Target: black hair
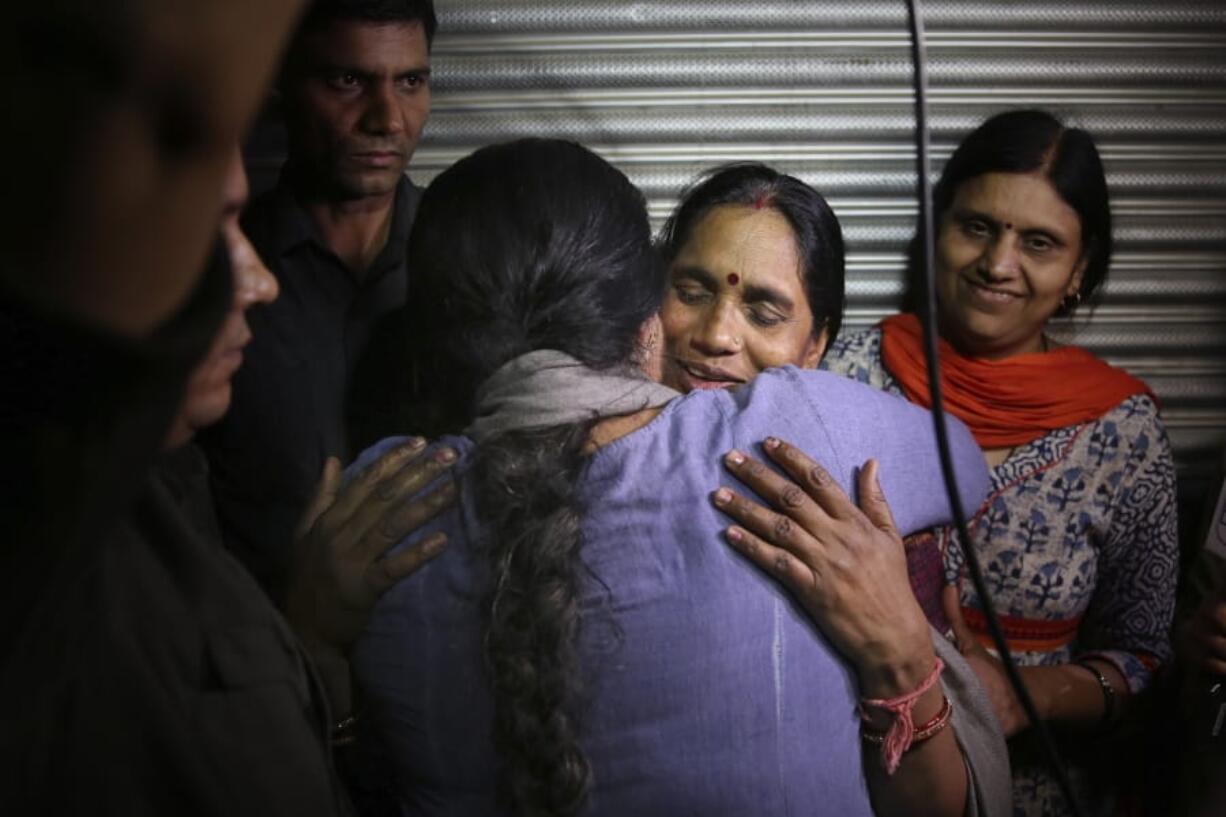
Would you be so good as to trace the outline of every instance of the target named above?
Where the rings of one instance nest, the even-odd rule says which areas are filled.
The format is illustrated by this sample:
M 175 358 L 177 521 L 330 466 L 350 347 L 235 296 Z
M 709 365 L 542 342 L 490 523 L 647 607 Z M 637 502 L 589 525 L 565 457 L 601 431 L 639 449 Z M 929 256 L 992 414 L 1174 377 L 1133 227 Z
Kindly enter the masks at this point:
M 421 425 L 430 434 L 462 430 L 474 416 L 476 389 L 505 363 L 529 351 L 547 349 L 563 351 L 595 370 L 627 366 L 636 352 L 640 326 L 658 310 L 663 289 L 663 270 L 653 249 L 644 198 L 622 173 L 583 147 L 569 142 L 529 139 L 482 148 L 440 174 L 424 193 L 410 238 L 407 264 L 412 273 L 404 321 L 411 400 L 424 410 Z M 583 450 L 592 422 L 502 434 L 480 443 L 472 471 L 477 507 L 488 535 L 483 546 L 490 568 L 490 591 L 485 604 L 485 655 L 495 706 L 495 742 L 504 763 L 504 779 L 514 812 L 523 815 L 570 815 L 579 808 L 590 784 L 590 769 L 576 739 L 577 679 L 573 651 L 579 627 L 580 527 L 583 509 L 575 490 L 585 461 Z
M 802 275 L 809 308 L 813 315 L 813 333 L 816 338 L 824 328 L 830 341 L 837 336 L 842 320 L 845 296 L 845 251 L 839 221 L 822 195 L 803 181 L 759 163 L 733 163 L 714 168 L 703 174 L 682 193 L 680 202 L 663 227 L 658 243 L 666 265 L 675 259 L 702 218 L 714 207 L 731 204 L 755 207 L 769 207 L 783 215 L 791 227 L 803 266 Z
M 632 357 L 639 327 L 660 306 L 664 274 L 653 253 L 643 196 L 622 173 L 579 144 L 556 140 L 526 139 L 482 148 L 441 173 L 424 193 L 410 238 L 407 261 L 412 272 L 408 302 L 412 371 L 419 397 L 433 408 L 424 431 L 438 433 L 462 429 L 472 418 L 476 388 L 508 360 L 537 349 L 561 350 L 597 370 L 625 364 Z
M 437 20 L 433 0 L 313 0 L 303 15 L 296 37 L 325 27 L 337 21 L 354 21 L 374 23 L 403 23 L 420 22 L 423 27 L 428 47 L 432 46 L 434 35 L 437 29 Z
M 1107 277 L 1112 249 L 1112 222 L 1106 178 L 1101 159 L 1092 137 L 1082 129 L 1067 127 L 1051 114 L 1042 110 L 1016 110 L 993 115 L 965 137 L 945 166 L 933 192 L 934 207 L 933 214 L 937 229 L 963 183 L 986 173 L 1043 173 L 1063 200 L 1076 211 L 1080 219 L 1083 253 L 1087 262 L 1079 290 L 1080 300 L 1089 301 L 1097 292 Z M 912 244 L 912 269 L 916 272 L 917 245 Z M 1055 314 L 1066 314 L 1073 309 L 1063 304 Z

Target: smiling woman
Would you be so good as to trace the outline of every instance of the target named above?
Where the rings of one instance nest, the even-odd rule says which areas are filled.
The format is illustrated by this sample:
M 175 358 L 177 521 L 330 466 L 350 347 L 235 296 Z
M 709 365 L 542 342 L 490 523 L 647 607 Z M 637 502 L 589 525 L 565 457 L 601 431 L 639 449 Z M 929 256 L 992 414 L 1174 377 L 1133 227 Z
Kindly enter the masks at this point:
M 736 164 L 715 169 L 689 190 L 663 229 L 660 242 L 668 269 L 668 286 L 661 311 L 665 340 L 664 382 L 681 391 L 732 386 L 746 382 L 766 368 L 788 364 L 815 369 L 830 339 L 838 333 L 843 306 L 844 272 L 843 242 L 838 221 L 821 195 L 801 181 L 760 164 Z
M 1009 642 L 1041 718 L 1084 730 L 1105 727 L 1122 717 L 1170 654 L 1168 633 L 1173 612 L 1177 561 L 1174 472 L 1169 443 L 1154 397 L 1145 384 L 1075 346 L 1058 346 L 1045 336 L 1046 322 L 1092 296 L 1106 277 L 1111 248 L 1111 219 L 1104 170 L 1091 137 L 1040 111 L 1017 111 L 992 117 L 964 140 L 948 163 L 934 192 L 936 280 L 946 410 L 968 424 L 993 470 L 991 494 L 971 523 L 971 532 Z M 946 530 L 925 544 L 953 587 L 946 595 L 946 610 L 961 649 L 975 667 L 1012 742 L 1015 803 L 1018 815 L 1059 815 L 1071 813 L 1025 732 L 1030 725 L 998 662 L 978 645 L 987 639 L 982 603 L 963 577 L 963 546 Z M 928 406 L 928 382 L 918 319 L 908 314 L 887 319 L 881 326 L 834 341 L 825 367 Z M 1100 804 L 1107 814 L 1130 758 L 1067 731 L 1062 753 L 1082 802 Z
M 1043 331 L 1049 317 L 1080 292 L 1088 259 L 1083 249 L 1079 214 L 1060 195 L 1042 172 L 1025 174 L 992 172 L 977 176 L 959 186 L 939 233 L 937 249 L 941 274 L 938 282 L 943 331 L 958 347 L 983 358 L 1002 359 L 1018 354 L 1046 351 L 1048 345 Z

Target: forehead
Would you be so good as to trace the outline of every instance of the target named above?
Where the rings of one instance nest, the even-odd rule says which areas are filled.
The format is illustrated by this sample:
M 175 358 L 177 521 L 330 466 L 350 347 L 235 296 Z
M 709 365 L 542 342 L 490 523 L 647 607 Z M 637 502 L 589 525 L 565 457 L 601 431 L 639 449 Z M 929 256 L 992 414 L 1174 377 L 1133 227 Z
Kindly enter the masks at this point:
M 755 279 L 767 278 L 777 285 L 791 283 L 799 287 L 802 267 L 794 233 L 788 220 L 776 210 L 769 208 L 758 209 L 741 205 L 717 205 L 703 215 L 695 225 L 674 263 L 700 266 L 715 275 L 737 274 L 748 283 Z
M 372 73 L 404 71 L 428 65 L 429 53 L 423 25 L 419 21 L 382 23 L 354 20 L 337 20 L 304 35 L 295 46 L 300 59 L 309 66 L 323 65 L 368 71 Z
M 1047 177 L 1040 173 L 987 173 L 967 180 L 959 186 L 951 206 L 952 210 L 967 210 L 989 216 L 995 220 L 1012 224 L 1019 231 L 1042 230 L 1072 237 L 1079 236 L 1081 228 L 1080 218 L 1077 213 L 1060 195 Z

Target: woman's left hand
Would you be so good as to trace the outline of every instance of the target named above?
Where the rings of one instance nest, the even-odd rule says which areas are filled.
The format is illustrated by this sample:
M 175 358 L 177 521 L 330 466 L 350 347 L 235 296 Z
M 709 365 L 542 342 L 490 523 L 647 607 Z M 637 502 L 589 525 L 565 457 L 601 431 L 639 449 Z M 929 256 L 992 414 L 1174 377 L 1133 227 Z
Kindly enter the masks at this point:
M 871 459 L 859 472 L 860 507 L 856 506 L 823 468 L 798 449 L 773 437 L 763 443 L 767 454 L 791 479 L 779 475 L 761 463 L 734 450 L 725 457 L 726 468 L 773 507 L 774 511 L 723 487 L 714 493 L 714 503 L 741 524 L 725 531 L 732 545 L 791 590 L 824 633 L 857 669 L 863 697 L 891 698 L 915 689 L 931 672 L 935 659 L 929 626 L 911 590 L 902 541 L 877 480 L 877 463 Z

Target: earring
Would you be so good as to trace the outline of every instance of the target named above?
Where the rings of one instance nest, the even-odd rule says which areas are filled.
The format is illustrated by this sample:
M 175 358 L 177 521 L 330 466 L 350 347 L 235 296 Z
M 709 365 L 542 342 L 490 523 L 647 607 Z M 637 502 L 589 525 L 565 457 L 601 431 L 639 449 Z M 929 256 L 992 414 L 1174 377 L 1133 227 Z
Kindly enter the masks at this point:
M 1070 296 L 1066 296 L 1061 302 L 1061 311 L 1066 312 L 1070 312 L 1076 309 L 1081 303 L 1082 298 L 1079 290 Z

